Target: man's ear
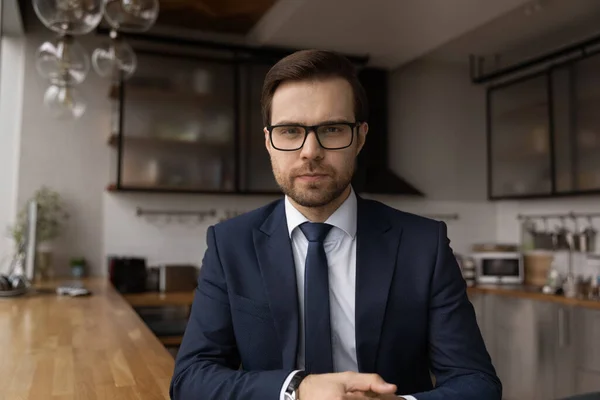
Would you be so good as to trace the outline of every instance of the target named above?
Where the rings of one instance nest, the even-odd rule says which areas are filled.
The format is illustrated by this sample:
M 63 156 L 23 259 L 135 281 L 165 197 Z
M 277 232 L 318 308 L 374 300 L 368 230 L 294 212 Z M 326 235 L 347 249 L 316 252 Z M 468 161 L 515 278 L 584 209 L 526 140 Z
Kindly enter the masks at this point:
M 365 144 L 366 138 L 369 128 L 368 123 L 364 122 L 359 125 L 358 129 L 357 140 L 358 144 L 357 151 L 357 155 L 359 154 Z
M 265 137 L 265 146 L 268 152 L 270 153 L 271 149 L 271 144 L 269 138 L 269 132 L 267 128 L 265 126 L 263 129 Z

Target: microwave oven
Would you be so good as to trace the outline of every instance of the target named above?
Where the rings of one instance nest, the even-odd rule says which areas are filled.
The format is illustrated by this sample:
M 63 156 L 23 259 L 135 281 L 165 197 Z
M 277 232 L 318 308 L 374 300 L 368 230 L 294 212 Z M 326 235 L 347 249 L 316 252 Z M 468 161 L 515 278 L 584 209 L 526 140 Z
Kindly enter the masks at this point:
M 480 252 L 472 254 L 472 258 L 475 264 L 476 276 L 477 283 L 482 284 L 523 284 L 524 280 L 524 270 L 523 255 L 519 252 Z

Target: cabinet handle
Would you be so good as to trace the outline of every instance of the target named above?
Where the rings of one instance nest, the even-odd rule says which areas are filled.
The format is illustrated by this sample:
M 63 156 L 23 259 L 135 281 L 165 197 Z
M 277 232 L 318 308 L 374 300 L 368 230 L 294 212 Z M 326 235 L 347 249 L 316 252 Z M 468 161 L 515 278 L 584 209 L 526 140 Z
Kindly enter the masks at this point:
M 568 319 L 565 311 L 563 308 L 559 308 L 558 313 L 558 321 L 559 327 L 558 332 L 559 348 L 563 348 L 568 345 L 569 340 L 568 335 Z

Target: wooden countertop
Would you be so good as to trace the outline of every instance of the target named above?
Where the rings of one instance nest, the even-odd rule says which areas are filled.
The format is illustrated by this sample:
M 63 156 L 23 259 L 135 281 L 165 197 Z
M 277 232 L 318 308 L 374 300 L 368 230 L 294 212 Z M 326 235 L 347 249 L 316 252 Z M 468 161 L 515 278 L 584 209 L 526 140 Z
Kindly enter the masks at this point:
M 29 294 L 15 298 L 0 298 L 0 400 L 76 399 L 80 400 L 137 399 L 145 400 L 169 399 L 168 390 L 174 366 L 174 359 L 138 316 L 127 302 L 114 290 L 106 278 L 84 279 L 85 286 L 93 292 L 92 296 L 75 298 L 57 295 L 50 292 Z
M 193 302 L 195 291 L 184 292 L 169 292 L 165 293 L 157 292 L 148 292 L 125 294 L 123 296 L 126 301 L 133 307 L 143 307 L 150 306 L 148 307 L 165 306 L 191 306 Z
M 513 297 L 524 298 L 534 300 L 554 302 L 570 306 L 576 306 L 600 310 L 600 301 L 574 298 L 569 298 L 558 295 L 544 294 L 538 288 L 518 287 L 506 287 L 489 285 L 484 285 L 482 286 L 469 287 L 467 290 L 468 294 L 492 294 Z

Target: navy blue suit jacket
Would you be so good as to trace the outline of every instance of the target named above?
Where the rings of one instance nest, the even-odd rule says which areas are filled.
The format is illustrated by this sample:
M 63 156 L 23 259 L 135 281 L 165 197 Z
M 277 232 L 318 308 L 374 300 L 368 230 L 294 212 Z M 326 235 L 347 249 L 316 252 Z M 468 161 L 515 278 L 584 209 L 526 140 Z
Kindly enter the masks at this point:
M 355 308 L 357 357 L 359 372 L 380 374 L 385 381 L 397 384 L 398 394 L 411 394 L 419 400 L 500 400 L 502 389 L 481 336 L 473 308 L 467 297 L 465 284 L 447 238 L 445 224 L 390 208 L 378 202 L 358 198 L 356 303 Z M 295 368 L 299 331 L 299 315 L 294 263 L 283 199 L 262 208 L 210 227 L 207 234 L 208 248 L 204 257 L 189 321 L 177 358 L 170 390 L 174 400 L 220 400 L 224 399 L 257 400 L 278 400 L 284 380 Z M 436 388 L 431 384 L 430 371 L 436 376 Z

